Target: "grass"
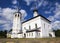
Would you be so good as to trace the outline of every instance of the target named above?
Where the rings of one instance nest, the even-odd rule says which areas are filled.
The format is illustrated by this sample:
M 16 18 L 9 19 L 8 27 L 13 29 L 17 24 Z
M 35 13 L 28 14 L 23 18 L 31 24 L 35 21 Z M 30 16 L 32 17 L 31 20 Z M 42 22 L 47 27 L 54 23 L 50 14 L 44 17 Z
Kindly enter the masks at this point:
M 60 37 L 56 37 L 58 38 L 27 38 L 15 39 L 5 38 L 1 38 L 0 41 L 2 43 L 7 43 L 8 42 L 13 43 L 11 42 L 16 43 L 60 43 Z

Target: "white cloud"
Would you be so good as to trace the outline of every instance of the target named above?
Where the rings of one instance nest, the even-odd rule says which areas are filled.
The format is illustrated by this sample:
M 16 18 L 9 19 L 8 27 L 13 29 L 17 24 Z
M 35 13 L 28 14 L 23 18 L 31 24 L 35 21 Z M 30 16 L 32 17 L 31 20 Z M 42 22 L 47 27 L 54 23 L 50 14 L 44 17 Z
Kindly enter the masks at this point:
M 0 24 L 5 24 L 7 22 L 4 20 L 0 20 Z
M 13 0 L 12 3 L 13 4 L 17 4 L 17 0 Z
M 44 0 L 40 0 L 36 3 L 38 3 L 38 7 L 39 7 L 43 4 L 47 4 L 43 2 L 46 2 Z
M 54 4 L 56 5 L 56 9 L 54 11 L 55 15 L 53 16 L 58 19 L 60 18 L 60 4 L 58 3 Z
M 0 24 L 3 24 L 4 29 L 8 30 L 11 29 L 10 24 L 12 24 L 13 16 L 13 14 L 16 10 L 9 8 L 4 8 L 2 9 L 1 7 L 0 12 L 1 10 L 0 15 L 1 16 L 4 18 L 5 18 L 5 20 L 1 18 L 0 19 Z
M 56 19 L 52 16 L 50 16 L 47 18 L 51 21 L 54 21 Z
M 52 12 L 50 11 L 45 11 L 45 14 L 50 14 Z
M 22 14 L 22 22 L 23 22 L 25 17 L 27 16 L 27 12 L 25 10 L 21 9 L 20 11 Z
M 54 22 L 51 23 L 53 28 L 56 29 L 60 29 L 60 4 L 59 3 L 55 3 L 55 10 L 53 11 L 54 15 L 55 16 L 49 16 L 48 19 Z
M 27 4 L 28 5 L 29 5 L 33 2 L 37 4 L 38 7 L 42 5 L 44 2 L 44 6 L 45 5 L 47 4 L 46 0 L 45 3 L 44 0 L 24 0 Z
M 26 17 L 27 16 L 27 12 L 25 10 L 21 9 L 20 12 L 21 12 L 23 17 Z
M 54 8 L 55 7 L 51 7 L 48 11 L 45 11 L 45 14 L 49 14 L 53 12 Z
M 26 5 L 30 5 L 30 0 L 25 0 L 25 2 L 28 4 Z
M 56 29 L 60 29 L 60 21 L 56 21 L 52 23 L 52 27 L 56 30 Z
M 4 7 L 2 16 L 6 18 L 8 20 L 12 20 L 12 18 L 13 14 L 16 10 L 9 8 L 5 8 Z
M 41 0 L 36 1 L 38 0 L 32 2 L 35 2 L 32 4 L 35 5 L 36 2 L 36 7 L 37 9 L 41 7 L 42 6 L 43 6 L 43 10 L 49 3 L 47 2 L 49 1 Z M 32 11 L 34 8 L 34 6 L 33 6 L 31 8 Z M 31 2 L 30 1 L 30 3 L 31 3 Z
M 7 23 L 2 26 L 4 27 L 3 30 L 8 30 L 12 29 L 11 23 L 9 23 L 11 24 Z
M 47 1 L 41 1 L 44 3 L 42 4 L 44 7 L 49 4 L 48 3 Z
M 57 14 L 54 16 L 56 19 L 60 19 L 60 11 L 55 13 Z
M 13 13 L 16 12 L 16 10 L 11 8 L 3 8 L 3 9 L 2 8 L 0 9 L 0 16 L 2 16 L 4 19 L 0 18 L 0 24 L 3 24 L 2 27 L 4 27 L 4 30 L 10 30 L 12 28 L 12 23 L 13 23 L 13 16 L 14 14 Z M 27 12 L 25 10 L 22 9 L 20 11 L 22 13 L 23 16 L 23 21 L 25 17 L 27 16 Z M 5 20 L 4 20 L 5 19 Z M 0 27 L 1 27 L 1 26 Z
M 30 3 L 37 0 L 24 0 L 28 6 L 29 5 L 32 4 Z

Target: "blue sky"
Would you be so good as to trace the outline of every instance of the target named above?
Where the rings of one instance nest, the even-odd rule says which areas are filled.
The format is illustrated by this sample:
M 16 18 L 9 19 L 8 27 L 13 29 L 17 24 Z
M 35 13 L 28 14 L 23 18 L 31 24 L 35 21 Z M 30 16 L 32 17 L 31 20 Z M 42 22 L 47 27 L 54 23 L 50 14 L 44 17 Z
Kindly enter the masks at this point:
M 12 28 L 13 14 L 16 10 L 17 4 L 19 3 L 20 12 L 23 14 L 23 19 L 25 20 L 29 19 L 33 17 L 33 12 L 34 6 L 35 4 L 38 11 L 38 13 L 42 15 L 48 19 L 52 21 L 51 24 L 53 29 L 60 29 L 60 0 L 0 0 L 0 30 L 8 30 Z

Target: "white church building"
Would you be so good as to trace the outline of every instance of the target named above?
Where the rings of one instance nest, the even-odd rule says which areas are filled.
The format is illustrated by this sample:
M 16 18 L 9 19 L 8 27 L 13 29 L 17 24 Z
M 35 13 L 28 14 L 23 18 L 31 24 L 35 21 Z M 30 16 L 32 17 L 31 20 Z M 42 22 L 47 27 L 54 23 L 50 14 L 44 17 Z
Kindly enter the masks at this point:
M 50 21 L 46 18 L 44 16 L 40 15 L 39 14 L 37 10 L 34 10 L 33 13 L 33 18 L 30 19 L 23 22 L 21 22 L 22 15 L 21 12 L 15 12 L 13 16 L 13 22 L 12 31 L 10 35 L 11 35 L 11 38 L 42 38 L 55 37 L 55 34 L 52 29 L 51 25 L 51 21 Z

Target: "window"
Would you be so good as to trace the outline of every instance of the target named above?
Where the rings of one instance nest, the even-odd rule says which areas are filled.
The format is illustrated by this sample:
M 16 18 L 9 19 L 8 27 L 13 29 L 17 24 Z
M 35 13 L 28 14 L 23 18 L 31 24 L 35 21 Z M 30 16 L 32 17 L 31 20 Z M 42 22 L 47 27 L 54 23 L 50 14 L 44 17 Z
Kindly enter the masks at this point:
M 48 27 L 49 29 L 49 24 Z
M 29 35 L 30 37 L 30 32 Z
M 45 25 L 44 23 L 44 27 L 45 29 Z
M 27 32 L 27 36 L 28 38 L 28 34 Z
M 29 31 L 31 28 L 31 26 L 29 26 Z
M 35 24 L 35 28 L 37 29 L 37 24 Z
M 33 37 L 33 32 L 32 35 Z
M 19 13 L 18 16 L 19 18 Z
M 25 39 L 26 35 L 24 32 L 24 37 Z
M 23 28 L 26 30 L 26 27 Z
M 39 35 L 40 37 L 40 32 Z

